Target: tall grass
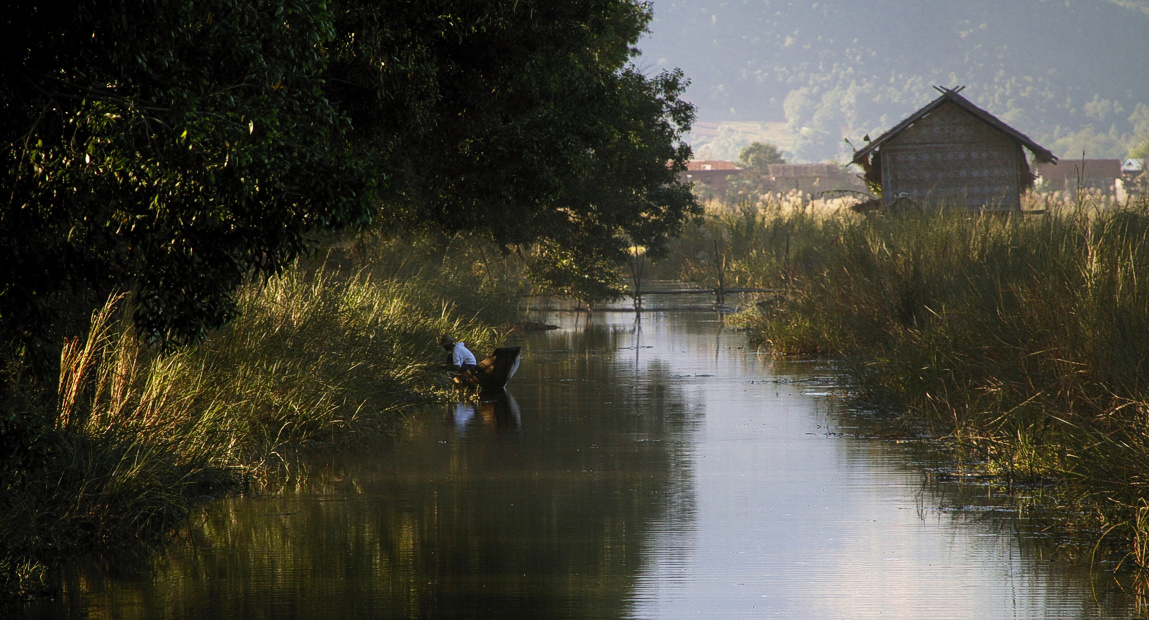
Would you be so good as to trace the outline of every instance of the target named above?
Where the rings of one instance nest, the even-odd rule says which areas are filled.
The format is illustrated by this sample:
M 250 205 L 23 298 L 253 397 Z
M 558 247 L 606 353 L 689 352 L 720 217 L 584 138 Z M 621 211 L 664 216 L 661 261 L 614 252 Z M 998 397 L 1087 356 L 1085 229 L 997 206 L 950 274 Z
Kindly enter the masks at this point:
M 836 353 L 855 362 L 853 370 L 865 395 L 884 400 L 964 447 L 1008 484 L 1024 481 L 1056 482 L 1067 490 L 1075 525 L 1106 533 L 1106 540 L 1129 552 L 1125 562 L 1146 568 L 1149 535 L 1146 499 L 1149 495 L 1149 205 L 1099 209 L 1071 203 L 1041 215 L 978 215 L 940 209 L 912 215 L 863 217 L 845 210 L 745 208 L 716 213 L 693 235 L 720 238 L 728 249 L 727 269 L 746 283 L 782 288 L 784 295 L 763 301 L 744 317 L 754 336 L 780 354 Z M 679 266 L 689 275 L 702 251 L 686 253 Z
M 837 237 L 834 228 L 846 222 L 839 217 L 848 203 L 841 201 L 800 202 L 795 196 L 769 196 L 764 200 L 729 206 L 716 200 L 706 203 L 702 217 L 684 230 L 679 238 L 672 240 L 668 259 L 655 264 L 655 277 L 686 280 L 707 285 L 717 285 L 718 273 L 723 273 L 726 287 L 787 288 L 793 278 L 815 270 L 814 264 L 822 259 L 819 242 Z
M 143 346 L 130 325 L 130 297 L 118 295 L 93 316 L 89 337 L 67 343 L 63 350 L 54 428 L 40 437 L 42 458 L 9 487 L 0 516 L 0 583 L 9 594 L 36 589 L 45 567 L 60 557 L 88 549 L 159 539 L 200 503 L 249 485 L 292 478 L 301 451 L 384 437 L 395 430 L 408 406 L 449 394 L 444 374 L 434 369 L 443 359 L 437 336 L 448 331 L 480 351 L 496 344 L 500 332 L 479 318 L 513 316 L 520 281 L 508 276 L 506 284 L 474 275 L 470 254 L 410 240 L 362 239 L 337 245 L 329 252 L 239 293 L 241 317 L 199 345 L 163 356 Z M 469 252 L 481 247 L 473 240 Z

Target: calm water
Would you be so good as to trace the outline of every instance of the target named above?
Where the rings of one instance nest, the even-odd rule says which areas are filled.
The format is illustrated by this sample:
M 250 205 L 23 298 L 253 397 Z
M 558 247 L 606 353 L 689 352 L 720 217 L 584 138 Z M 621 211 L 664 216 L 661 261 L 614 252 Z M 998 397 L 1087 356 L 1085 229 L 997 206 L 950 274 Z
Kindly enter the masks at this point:
M 1009 511 L 991 508 L 953 510 L 982 492 L 930 484 L 901 445 L 859 437 L 832 404 L 832 370 L 815 364 L 781 364 L 756 354 L 712 312 L 647 313 L 640 326 L 624 313 L 551 316 L 563 329 L 521 337 L 526 356 L 505 400 L 429 410 L 413 420 L 398 446 L 350 455 L 315 468 L 304 485 L 278 496 L 220 501 L 182 537 L 155 558 L 68 569 L 59 598 L 28 609 L 29 617 L 181 618 L 1109 618 L 1137 616 L 1133 605 L 1104 574 L 1096 576 L 1043 550 Z

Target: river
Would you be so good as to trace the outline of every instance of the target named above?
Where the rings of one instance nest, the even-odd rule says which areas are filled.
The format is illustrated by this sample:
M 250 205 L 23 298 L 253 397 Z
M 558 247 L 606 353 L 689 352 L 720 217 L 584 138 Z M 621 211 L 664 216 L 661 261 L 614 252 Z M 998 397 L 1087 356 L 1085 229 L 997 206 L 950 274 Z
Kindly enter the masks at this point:
M 871 437 L 836 399 L 834 367 L 822 362 L 780 362 L 753 349 L 713 311 L 646 312 L 640 322 L 625 312 L 551 314 L 561 329 L 520 335 L 525 357 L 505 400 L 434 408 L 412 418 L 395 445 L 358 451 L 311 464 L 304 482 L 275 495 L 219 500 L 154 557 L 70 566 L 60 575 L 59 596 L 27 607 L 27 617 L 44 618 L 650 618 L 1135 618 L 1135 602 L 1104 572 L 1065 558 L 1010 509 L 989 499 L 989 488 L 940 482 L 925 474 L 911 443 Z

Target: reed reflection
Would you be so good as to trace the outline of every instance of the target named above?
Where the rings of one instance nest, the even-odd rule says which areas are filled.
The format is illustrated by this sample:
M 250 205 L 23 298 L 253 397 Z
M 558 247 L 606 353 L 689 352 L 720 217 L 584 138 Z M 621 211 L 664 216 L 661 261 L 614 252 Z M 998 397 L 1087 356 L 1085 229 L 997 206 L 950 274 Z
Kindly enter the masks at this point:
M 88 613 L 107 611 L 121 618 L 285 617 L 528 618 L 561 617 L 623 617 L 653 528 L 691 520 L 690 432 L 698 423 L 663 361 L 621 354 L 641 347 L 629 326 L 591 322 L 581 330 L 532 335 L 524 344 L 526 358 L 509 394 L 437 409 L 415 418 L 397 446 L 336 459 L 290 492 L 261 499 L 239 498 L 219 503 L 176 543 L 137 574 L 79 571 L 65 578 L 61 596 Z

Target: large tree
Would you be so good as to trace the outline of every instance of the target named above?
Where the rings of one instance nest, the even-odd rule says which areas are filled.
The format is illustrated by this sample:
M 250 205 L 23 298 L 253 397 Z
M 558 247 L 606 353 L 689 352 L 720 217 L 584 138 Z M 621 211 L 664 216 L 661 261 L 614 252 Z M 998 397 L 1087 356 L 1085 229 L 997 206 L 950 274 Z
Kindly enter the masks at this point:
M 245 279 L 276 272 L 308 248 L 308 231 L 371 224 L 483 232 L 507 246 L 543 243 L 578 259 L 619 251 L 627 239 L 657 247 L 696 206 L 675 176 L 690 155 L 680 141 L 694 110 L 678 99 L 683 85 L 678 74 L 642 75 L 628 65 L 650 16 L 648 5 L 630 0 L 413 0 L 392 2 L 284 0 L 35 0 L 19 4 L 0 16 L 9 61 L 0 65 L 0 132 L 4 137 L 4 200 L 0 212 L 0 355 L 49 370 L 59 340 L 82 329 L 84 317 L 113 290 L 135 291 L 137 326 L 157 342 L 185 342 L 228 320 L 234 311 L 233 292 Z
M 739 151 L 738 164 L 746 170 L 758 174 L 767 174 L 770 165 L 787 163 L 782 153 L 773 143 L 753 142 Z
M 158 340 L 188 340 L 233 315 L 232 292 L 246 277 L 277 271 L 304 248 L 307 229 L 356 224 L 370 218 L 372 178 L 343 146 L 349 123 L 324 94 L 325 49 L 335 37 L 330 10 L 321 3 L 298 1 L 248 2 L 244 0 L 35 2 L 19 4 L 2 18 L 10 59 L 0 67 L 0 130 L 4 137 L 4 202 L 0 212 L 0 339 L 29 357 L 50 356 L 59 339 L 82 328 L 82 319 L 113 290 L 136 291 L 137 321 L 143 332 Z M 25 358 L 37 365 L 50 360 Z
M 481 231 L 506 246 L 542 244 L 565 257 L 568 268 L 598 272 L 604 259 L 618 259 L 627 240 L 658 248 L 696 206 L 687 187 L 677 180 L 691 154 L 680 139 L 693 119 L 694 107 L 679 100 L 685 82 L 677 71 L 648 77 L 629 66 L 636 42 L 651 17 L 646 3 L 614 0 L 531 1 L 486 3 L 463 0 L 432 0 L 406 6 L 401 22 L 435 24 L 413 30 L 371 29 L 386 36 L 347 38 L 333 70 L 347 77 L 336 80 L 345 107 L 364 111 L 353 116 L 358 138 L 401 146 L 367 149 L 389 153 L 382 170 L 390 180 L 384 190 L 386 221 L 396 225 L 432 225 L 451 231 Z M 393 19 L 392 9 L 363 4 L 344 14 L 343 32 L 352 32 Z
M 737 163 L 743 168 L 742 172 L 729 181 L 725 198 L 726 202 L 733 204 L 748 200 L 752 202 L 758 199 L 760 195 L 769 191 L 772 186 L 769 166 L 787 163 L 781 151 L 772 143 L 753 142 L 740 151 Z

